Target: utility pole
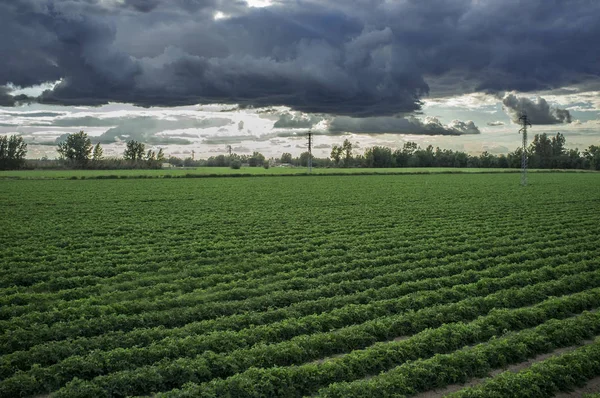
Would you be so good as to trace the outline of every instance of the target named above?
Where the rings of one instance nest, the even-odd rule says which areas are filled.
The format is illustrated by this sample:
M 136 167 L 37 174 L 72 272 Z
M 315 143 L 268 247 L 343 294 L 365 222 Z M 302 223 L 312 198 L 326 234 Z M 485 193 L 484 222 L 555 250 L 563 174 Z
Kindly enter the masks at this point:
M 310 173 L 312 170 L 312 133 L 310 130 L 308 133 L 308 148 L 309 156 L 307 166 L 308 164 L 308 172 Z
M 528 166 L 527 145 L 527 126 L 532 127 L 531 123 L 530 123 L 526 114 L 524 114 L 519 117 L 520 124 L 521 122 L 522 127 L 519 131 L 522 135 L 522 151 L 521 174 L 521 186 L 527 186 L 527 170 Z

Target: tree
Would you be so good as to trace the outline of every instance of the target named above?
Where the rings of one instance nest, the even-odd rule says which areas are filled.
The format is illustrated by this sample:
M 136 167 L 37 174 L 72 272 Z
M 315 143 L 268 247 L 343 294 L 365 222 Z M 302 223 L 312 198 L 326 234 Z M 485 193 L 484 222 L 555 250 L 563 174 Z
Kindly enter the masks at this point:
M 334 145 L 331 152 L 330 157 L 334 162 L 336 166 L 338 166 L 341 160 L 343 149 L 341 146 Z
M 91 141 L 84 131 L 80 131 L 79 133 L 69 134 L 66 139 L 67 140 L 58 144 L 57 150 L 61 157 L 71 163 L 75 167 L 85 167 L 89 161 L 93 148 Z
M 236 170 L 241 168 L 242 164 L 240 160 L 239 159 L 235 159 L 231 161 L 230 166 L 232 169 L 236 169 Z
M 564 135 L 563 135 L 559 132 L 558 132 L 555 137 L 552 137 L 551 141 L 552 153 L 553 157 L 557 157 L 565 153 L 565 147 L 564 149 L 565 141 L 566 141 Z
M 364 157 L 367 167 L 382 168 L 388 168 L 393 166 L 393 159 L 391 149 L 387 147 L 379 146 L 375 146 L 366 150 Z
M 150 150 L 149 149 L 146 155 L 146 160 L 149 162 L 154 162 L 156 159 L 156 153 L 154 151 Z
M 345 139 L 342 145 L 343 153 L 344 151 L 345 157 L 344 161 L 346 167 L 349 167 L 352 159 L 352 148 L 353 150 L 352 143 L 347 139 Z
M 300 154 L 299 160 L 300 166 L 305 167 L 309 166 L 308 165 L 308 160 L 311 156 L 311 154 L 307 151 Z M 314 157 L 313 158 L 314 160 Z
M 100 144 L 101 143 L 97 143 L 93 150 L 92 159 L 94 161 L 99 161 L 103 159 L 103 149 Z
M 531 155 L 531 159 L 530 166 L 533 168 L 545 168 L 550 167 L 552 159 L 553 153 L 553 147 L 551 139 L 548 138 L 547 134 L 543 133 L 544 134 L 536 134 L 533 141 L 530 145 L 529 151 L 528 151 Z
M 404 167 L 409 166 L 411 158 L 415 152 L 418 148 L 417 144 L 413 142 L 405 142 L 402 149 L 395 150 L 393 156 L 396 167 Z
M 145 151 L 145 144 L 141 143 L 134 140 L 127 141 L 125 152 L 124 150 L 124 160 L 136 161 L 143 160 Z
M 160 148 L 156 156 L 156 161 L 161 163 L 164 162 L 165 158 L 165 156 L 162 148 Z
M 489 168 L 496 167 L 497 165 L 497 161 L 495 157 L 487 152 L 488 151 L 485 151 L 480 155 L 479 160 L 479 166 L 483 168 Z
M 281 157 L 281 163 L 286 163 L 290 164 L 294 161 L 293 160 L 291 153 L 283 153 Z
M 254 152 L 252 156 L 248 159 L 248 163 L 250 167 L 257 167 L 262 166 L 265 160 L 265 156 L 258 152 Z
M 595 170 L 600 170 L 600 146 L 592 145 L 589 148 L 584 151 L 584 155 L 587 160 L 589 161 L 590 167 L 591 168 Z
M 0 170 L 17 169 L 24 165 L 27 145 L 24 141 L 23 138 L 17 135 L 13 135 L 9 136 L 4 136 L 0 137 Z

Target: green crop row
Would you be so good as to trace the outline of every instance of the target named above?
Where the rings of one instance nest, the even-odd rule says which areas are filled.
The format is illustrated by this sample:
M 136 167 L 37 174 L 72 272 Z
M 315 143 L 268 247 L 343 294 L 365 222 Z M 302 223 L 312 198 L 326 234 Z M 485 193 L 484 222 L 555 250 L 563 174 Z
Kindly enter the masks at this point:
M 392 301 L 386 307 L 389 316 L 381 318 L 384 314 L 374 316 L 371 312 L 377 307 L 367 307 L 362 311 L 348 310 L 338 315 L 353 320 L 363 319 L 372 321 L 328 332 L 345 320 L 334 317 L 312 325 L 320 329 L 321 333 L 305 336 L 300 334 L 309 332 L 307 328 L 315 319 L 310 317 L 302 322 L 283 323 L 278 329 L 273 325 L 263 328 L 253 328 L 235 333 L 221 332 L 197 337 L 191 336 L 177 344 L 164 341 L 159 344 L 140 349 L 134 348 L 92 353 L 84 357 L 71 357 L 47 368 L 34 367 L 28 372 L 0 382 L 0 386 L 19 386 L 30 389 L 34 392 L 45 392 L 54 390 L 75 377 L 86 379 L 158 361 L 165 357 L 189 356 L 196 353 L 201 355 L 196 358 L 178 358 L 173 369 L 164 360 L 156 365 L 158 369 L 165 367 L 168 372 L 183 372 L 185 368 L 206 370 L 194 373 L 210 378 L 228 376 L 253 366 L 287 365 L 300 363 L 353 349 L 362 348 L 377 342 L 420 331 L 428 327 L 438 327 L 443 323 L 472 319 L 498 306 L 517 307 L 536 303 L 552 295 L 572 293 L 600 285 L 600 271 L 581 273 L 557 279 L 556 273 L 544 269 L 541 273 L 547 282 L 531 285 L 535 279 L 516 274 L 492 285 L 473 284 L 470 289 L 479 299 L 471 297 L 454 305 L 429 307 L 410 297 L 398 306 Z M 431 300 L 437 303 L 456 301 L 452 294 L 445 300 L 440 299 L 451 291 L 442 296 L 437 292 L 429 292 L 424 302 Z M 132 373 L 149 385 L 147 368 L 140 368 Z M 214 353 L 232 351 L 229 361 L 225 360 L 228 356 Z M 508 289 L 492 294 L 503 283 Z M 391 315 L 410 309 L 414 310 L 400 315 Z M 289 341 L 284 341 L 295 334 L 299 336 Z M 281 345 L 271 343 L 275 341 L 282 341 Z M 266 344 L 250 347 L 261 342 Z M 409 308 L 405 307 L 408 302 L 412 304 Z M 419 308 L 425 308 L 420 311 L 413 311 Z
M 465 382 L 474 377 L 483 377 L 494 369 L 521 362 L 540 354 L 550 352 L 557 348 L 580 344 L 585 340 L 600 334 L 600 313 L 585 313 L 573 318 L 562 320 L 552 320 L 535 328 L 522 331 L 499 338 L 492 339 L 488 342 L 447 354 L 438 354 L 429 359 L 410 361 L 394 369 L 376 376 L 368 380 L 336 383 L 320 390 L 317 396 L 330 398 L 339 397 L 347 398 L 358 397 L 382 397 L 410 395 L 427 390 Z
M 206 334 L 217 330 L 240 330 L 251 326 L 263 325 L 331 310 L 351 304 L 363 304 L 379 298 L 389 298 L 390 290 L 380 286 L 376 277 L 372 280 L 376 283 L 377 291 L 367 284 L 368 290 L 357 293 L 313 300 L 301 301 L 290 306 L 265 312 L 251 312 L 223 317 L 212 320 L 193 322 L 180 328 L 170 329 L 161 328 L 145 329 L 135 329 L 129 333 L 117 332 L 107 332 L 96 337 L 50 342 L 39 344 L 26 351 L 17 351 L 0 358 L 0 376 L 7 377 L 16 369 L 26 370 L 35 363 L 47 366 L 69 356 L 78 355 L 97 349 L 108 350 L 121 347 L 125 348 L 131 346 L 142 347 L 166 338 L 171 342 L 173 338 L 184 338 L 190 335 Z M 544 258 L 518 265 L 508 265 L 490 268 L 475 274 L 470 270 L 463 278 L 500 277 L 510 271 L 529 270 L 562 263 L 561 257 L 555 257 L 549 260 Z M 415 291 L 420 287 L 450 285 L 457 280 L 449 277 L 441 277 L 391 287 L 392 291 L 399 295 Z M 441 268 L 435 271 L 423 270 L 433 276 L 437 273 L 446 274 Z M 407 279 L 412 279 L 411 272 L 403 274 Z M 568 258 L 588 256 L 587 255 L 569 255 Z M 474 264 L 476 269 L 481 268 L 485 264 Z M 344 292 L 349 293 L 348 285 L 344 285 Z M 418 277 L 422 275 L 420 270 L 414 270 Z M 394 279 L 387 285 L 393 285 Z M 464 268 L 472 268 L 466 264 Z M 457 265 L 452 265 L 453 271 Z
M 499 396 L 510 396 L 516 398 L 550 397 L 559 392 L 567 392 L 577 387 L 583 386 L 588 380 L 600 375 L 600 339 L 596 339 L 593 343 L 581 347 L 571 352 L 550 358 L 535 364 L 528 368 L 519 372 L 505 372 L 475 387 L 467 388 L 448 396 L 455 398 L 469 398 Z M 592 398 L 591 394 L 583 396 Z
M 252 368 L 225 379 L 219 379 L 203 384 L 191 384 L 189 380 L 196 380 L 200 377 L 192 372 L 202 369 L 197 362 L 187 368 L 180 368 L 178 373 L 173 365 L 151 370 L 145 369 L 137 373 L 143 377 L 134 378 L 132 373 L 120 372 L 94 379 L 91 384 L 99 387 L 110 396 L 123 396 L 135 393 L 147 393 L 169 390 L 185 381 L 189 383 L 184 387 L 185 395 L 199 397 L 228 396 L 245 396 L 244 389 L 252 388 L 257 396 L 274 396 L 301 397 L 313 394 L 320 388 L 335 382 L 355 380 L 379 373 L 410 360 L 430 357 L 437 353 L 445 353 L 513 331 L 535 326 L 552 318 L 559 319 L 596 307 L 600 302 L 600 289 L 595 289 L 590 291 L 554 299 L 549 299 L 531 308 L 507 310 L 494 310 L 470 323 L 457 322 L 443 325 L 436 329 L 429 328 L 405 340 L 378 343 L 363 350 L 355 351 L 340 358 L 335 358 L 319 364 L 312 363 L 286 367 Z M 232 360 L 232 355 L 218 362 L 222 366 L 229 360 L 231 368 L 243 369 L 248 367 L 247 362 L 244 367 Z M 140 380 L 144 380 L 142 388 Z

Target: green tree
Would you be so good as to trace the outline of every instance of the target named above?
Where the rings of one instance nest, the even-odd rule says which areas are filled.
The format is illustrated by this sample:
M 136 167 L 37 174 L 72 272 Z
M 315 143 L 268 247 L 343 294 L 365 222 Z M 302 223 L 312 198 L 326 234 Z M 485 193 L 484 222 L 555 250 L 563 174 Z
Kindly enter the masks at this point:
M 364 157 L 367 167 L 382 168 L 386 168 L 393 167 L 393 159 L 391 149 L 387 147 L 379 146 L 375 146 L 366 150 Z
M 84 131 L 80 131 L 80 132 L 68 135 L 66 141 L 59 143 L 57 149 L 58 152 L 62 158 L 67 160 L 72 166 L 80 168 L 85 167 L 90 159 L 93 148 L 93 146 L 90 139 Z
M 497 158 L 485 151 L 479 157 L 479 166 L 483 168 L 492 168 L 497 166 Z
M 533 141 L 530 145 L 530 147 L 528 151 L 530 155 L 530 167 L 535 168 L 547 168 L 551 166 L 552 159 L 553 155 L 553 147 L 551 139 L 547 136 L 546 132 L 541 134 L 536 134 Z
M 332 150 L 330 156 L 331 158 L 334 162 L 336 166 L 338 166 L 341 160 L 343 149 L 341 146 L 334 145 L 332 148 Z
M 281 163 L 287 163 L 291 164 L 293 161 L 293 159 L 291 153 L 283 153 L 281 157 Z
M 394 159 L 396 167 L 404 167 L 409 166 L 410 160 L 414 153 L 418 148 L 417 144 L 413 142 L 405 142 L 402 149 L 397 149 L 399 150 L 394 151 Z
M 97 161 L 99 161 L 103 159 L 103 149 L 100 144 L 101 143 L 97 143 L 93 150 L 92 159 L 92 160 Z
M 250 167 L 258 167 L 263 165 L 265 160 L 265 156 L 258 152 L 254 152 L 252 156 L 248 159 L 248 163 Z
M 552 152 L 552 156 L 557 157 L 565 153 L 565 137 L 559 132 L 558 132 L 555 137 L 552 137 L 551 142 Z
M 345 155 L 344 159 L 345 167 L 349 167 L 351 163 L 352 159 L 352 151 L 353 147 L 351 142 L 347 139 L 345 139 L 342 145 L 342 148 Z
M 156 159 L 156 153 L 154 151 L 150 150 L 149 149 L 146 155 L 146 160 L 149 162 L 154 162 Z
M 299 161 L 300 166 L 305 167 L 309 166 L 308 165 L 308 160 L 310 157 L 311 156 L 309 152 L 307 151 L 300 154 Z M 314 160 L 314 157 L 313 158 Z
M 24 141 L 23 138 L 17 135 L 13 135 L 9 136 L 4 136 L 0 137 L 0 170 L 18 169 L 24 164 L 27 151 L 27 145 Z
M 159 162 L 164 162 L 165 160 L 165 156 L 162 148 L 161 147 L 156 155 L 156 161 Z
M 588 161 L 590 165 L 590 169 L 591 168 L 595 170 L 600 170 L 600 146 L 592 145 L 589 148 L 584 151 L 584 156 Z
M 134 140 L 127 141 L 125 152 L 124 150 L 124 160 L 135 161 L 143 160 L 145 152 L 145 144 L 141 143 Z

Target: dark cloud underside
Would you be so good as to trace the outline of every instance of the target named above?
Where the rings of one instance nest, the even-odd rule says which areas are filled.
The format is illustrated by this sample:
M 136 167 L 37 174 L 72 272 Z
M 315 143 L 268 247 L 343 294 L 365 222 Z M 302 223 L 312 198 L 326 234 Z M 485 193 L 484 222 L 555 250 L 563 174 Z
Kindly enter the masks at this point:
M 406 1 L 360 0 L 282 1 L 276 6 L 258 9 L 250 8 L 242 1 L 218 0 L 128 0 L 122 1 L 74 0 L 0 0 L 0 53 L 8 55 L 0 65 L 0 87 L 9 83 L 24 87 L 62 79 L 60 84 L 38 98 L 42 103 L 76 105 L 99 105 L 111 101 L 132 103 L 144 106 L 172 106 L 202 103 L 227 103 L 258 107 L 285 105 L 297 111 L 363 117 L 409 114 L 419 110 L 423 95 L 450 94 L 469 91 L 531 91 L 597 83 L 600 72 L 600 47 L 594 45 L 600 35 L 600 2 L 593 0 L 502 0 L 458 0 Z M 12 106 L 28 98 L 12 96 L 7 88 L 0 88 L 0 106 Z M 230 17 L 214 21 L 217 11 Z M 555 112 L 554 117 L 565 120 L 566 116 Z
M 556 108 L 551 108 L 550 106 L 544 98 L 538 97 L 536 102 L 524 97 L 518 97 L 513 94 L 508 94 L 503 99 L 503 104 L 506 111 L 514 122 L 518 122 L 520 116 L 524 114 L 528 116 L 529 121 L 534 124 L 539 124 L 546 125 L 550 124 L 571 123 L 572 119 L 569 111 L 567 110 Z

